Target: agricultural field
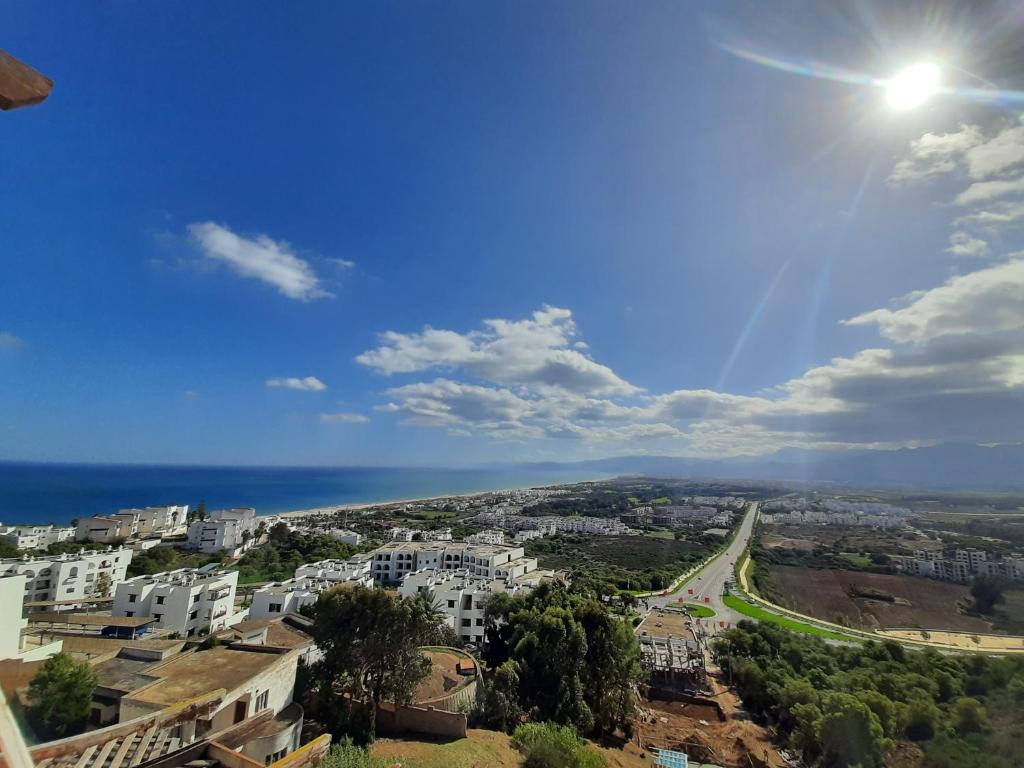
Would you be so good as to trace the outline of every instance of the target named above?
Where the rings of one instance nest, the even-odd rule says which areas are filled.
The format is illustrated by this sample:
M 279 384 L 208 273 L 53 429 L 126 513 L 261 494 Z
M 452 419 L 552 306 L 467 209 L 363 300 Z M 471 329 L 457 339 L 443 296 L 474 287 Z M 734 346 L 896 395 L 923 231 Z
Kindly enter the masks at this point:
M 946 629 L 981 633 L 993 631 L 991 623 L 983 619 L 962 614 L 961 608 L 970 605 L 969 586 L 910 576 L 843 570 L 826 570 L 787 566 L 771 566 L 767 575 L 773 587 L 773 594 L 783 606 L 807 615 L 852 627 L 866 629 L 908 627 L 928 629 Z
M 536 557 L 541 568 L 571 569 L 575 578 L 582 576 L 604 583 L 610 590 L 656 590 L 665 588 L 678 576 L 720 548 L 722 542 L 702 537 L 685 540 L 639 536 L 554 536 L 528 541 L 525 546 L 527 556 Z

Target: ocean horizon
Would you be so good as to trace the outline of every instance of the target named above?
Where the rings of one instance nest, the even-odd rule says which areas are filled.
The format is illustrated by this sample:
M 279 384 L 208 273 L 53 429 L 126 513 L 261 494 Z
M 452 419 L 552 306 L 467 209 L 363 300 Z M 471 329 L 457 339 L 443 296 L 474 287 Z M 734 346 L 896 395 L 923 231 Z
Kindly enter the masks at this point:
M 557 470 L 506 468 L 297 467 L 134 465 L 39 463 L 0 461 L 0 521 L 4 524 L 65 524 L 75 518 L 113 512 L 122 508 L 170 504 L 206 504 L 207 510 L 228 507 L 254 507 L 260 515 L 335 505 L 373 503 L 603 479 L 610 476 L 604 473 Z

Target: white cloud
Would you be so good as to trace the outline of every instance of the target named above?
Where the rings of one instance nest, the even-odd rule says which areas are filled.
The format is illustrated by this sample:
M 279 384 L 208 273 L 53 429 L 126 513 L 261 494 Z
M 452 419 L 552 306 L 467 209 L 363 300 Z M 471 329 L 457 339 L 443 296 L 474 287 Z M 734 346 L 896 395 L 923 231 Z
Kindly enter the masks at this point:
M 241 237 L 223 225 L 208 221 L 189 224 L 188 230 L 193 240 L 206 258 L 222 264 L 241 276 L 262 281 L 274 287 L 284 296 L 301 301 L 309 301 L 333 295 L 322 288 L 319 278 L 308 262 L 298 257 L 287 242 L 274 240 L 262 233 L 252 238 Z
M 975 237 L 964 231 L 956 231 L 950 237 L 950 246 L 946 251 L 956 256 L 973 257 L 983 257 L 989 254 L 989 247 L 987 242 Z
M 1024 329 L 1024 259 L 1015 259 L 968 274 L 951 278 L 942 286 L 928 291 L 909 294 L 903 299 L 905 306 L 899 310 L 881 309 L 859 315 L 843 322 L 850 325 L 876 324 L 883 336 L 895 342 L 919 344 L 943 335 L 977 333 L 989 334 L 998 332 Z
M 896 163 L 888 179 L 890 183 L 897 184 L 949 173 L 955 170 L 966 152 L 984 142 L 984 137 L 979 126 L 962 125 L 958 132 L 946 134 L 935 134 L 927 133 L 911 142 L 908 156 Z
M 6 331 L 0 331 L 0 350 L 8 349 L 7 350 L 22 348 L 24 345 L 23 340 L 14 334 Z
M 992 138 L 969 148 L 964 154 L 969 174 L 972 179 L 984 179 L 1003 174 L 1007 171 L 1024 164 L 1024 126 L 1018 125 L 1001 131 Z
M 993 204 L 985 210 L 981 210 L 960 217 L 953 222 L 958 226 L 969 226 L 986 230 L 993 230 L 1017 224 L 1019 222 L 1024 222 L 1024 202 L 1012 202 L 1002 201 Z
M 291 377 L 271 378 L 266 381 L 266 386 L 273 388 L 283 388 L 302 391 L 323 391 L 327 389 L 327 385 L 315 376 L 308 376 L 304 377 Z
M 1013 179 L 978 182 L 972 184 L 955 198 L 954 203 L 964 206 L 985 202 L 1021 192 L 1024 192 L 1024 176 Z
M 450 371 L 461 370 L 471 376 L 499 384 L 551 389 L 579 394 L 604 395 L 636 393 L 639 389 L 618 376 L 609 368 L 594 361 L 580 349 L 574 347 L 577 331 L 570 310 L 546 306 L 525 320 L 488 319 L 484 321 L 485 329 L 464 334 L 427 327 L 421 332 L 408 334 L 391 331 L 382 334 L 380 346 L 356 356 L 358 362 L 384 375 L 418 372 L 434 369 Z
M 362 414 L 354 413 L 339 412 L 337 413 L 321 413 L 319 417 L 321 422 L 335 424 L 350 424 L 365 423 L 369 421 L 368 417 Z

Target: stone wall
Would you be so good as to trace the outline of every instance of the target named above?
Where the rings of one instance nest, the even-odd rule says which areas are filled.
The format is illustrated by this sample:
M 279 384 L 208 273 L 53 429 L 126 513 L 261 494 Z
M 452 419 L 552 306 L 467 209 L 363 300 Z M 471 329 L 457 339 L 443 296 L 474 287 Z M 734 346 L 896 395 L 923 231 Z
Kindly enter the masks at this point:
M 440 710 L 433 707 L 409 706 L 397 708 L 385 703 L 377 709 L 376 724 L 378 733 L 396 735 L 408 732 L 452 738 L 464 738 L 467 730 L 467 716 L 462 713 Z

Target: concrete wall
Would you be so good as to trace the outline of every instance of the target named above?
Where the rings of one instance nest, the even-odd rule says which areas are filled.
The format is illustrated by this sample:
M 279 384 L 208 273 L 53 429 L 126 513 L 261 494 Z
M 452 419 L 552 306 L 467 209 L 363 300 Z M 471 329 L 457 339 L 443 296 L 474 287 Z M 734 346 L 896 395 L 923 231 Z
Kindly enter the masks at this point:
M 429 707 L 410 706 L 395 708 L 387 703 L 378 708 L 376 718 L 377 733 L 398 735 L 404 733 L 414 733 L 453 738 L 465 738 L 467 729 L 467 716 L 462 713 L 449 712 Z

